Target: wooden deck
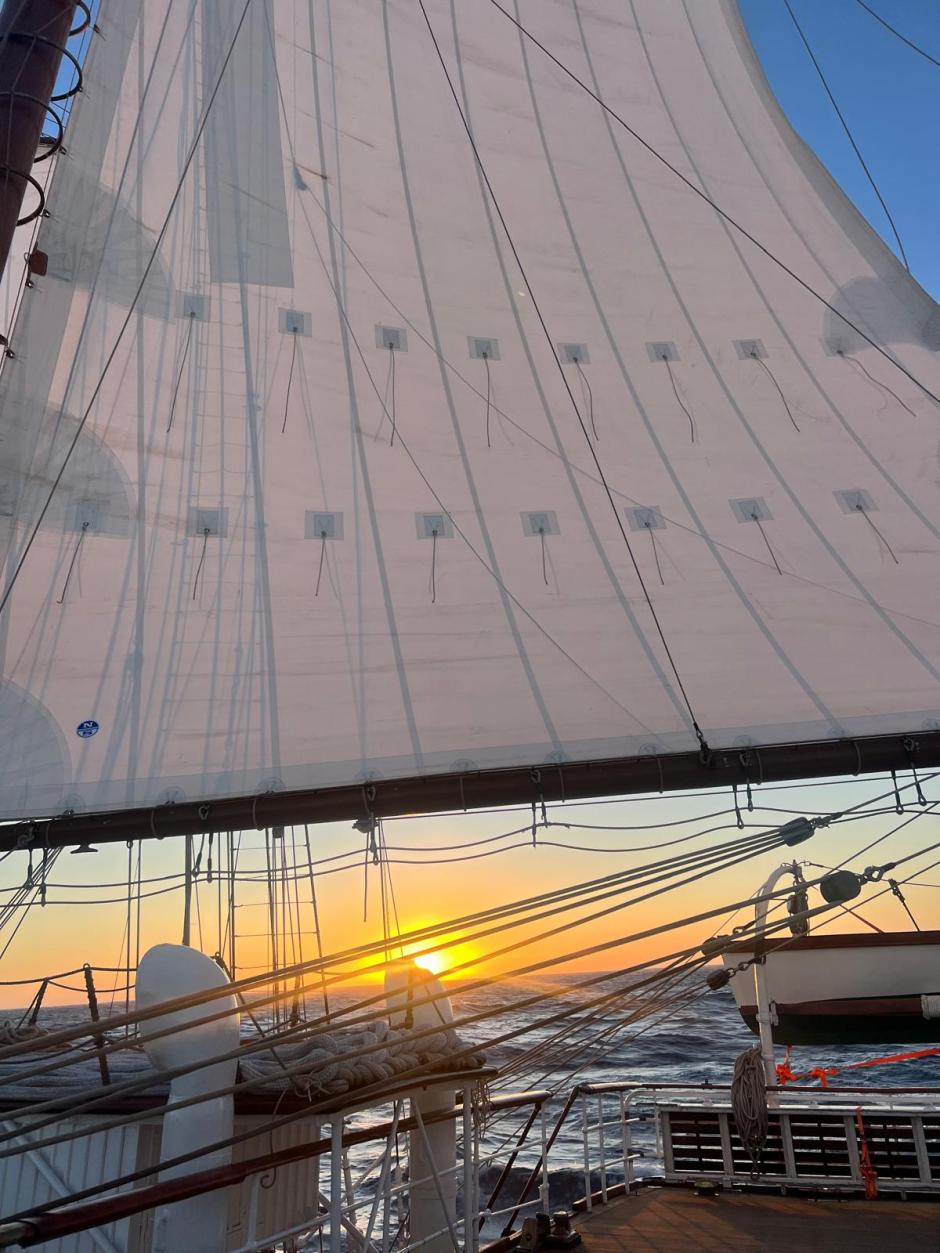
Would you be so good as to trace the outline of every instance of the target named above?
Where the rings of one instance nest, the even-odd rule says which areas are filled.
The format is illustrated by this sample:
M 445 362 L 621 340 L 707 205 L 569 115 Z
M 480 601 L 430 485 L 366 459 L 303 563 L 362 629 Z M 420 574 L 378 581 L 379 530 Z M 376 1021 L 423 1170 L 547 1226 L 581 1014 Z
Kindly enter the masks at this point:
M 910 1253 L 940 1252 L 940 1205 L 928 1202 L 825 1200 L 726 1192 L 713 1198 L 699 1197 L 689 1190 L 674 1188 L 646 1188 L 630 1197 L 594 1209 L 576 1220 L 587 1253 L 718 1253 L 762 1250 L 771 1253 L 839 1253 L 884 1253 L 887 1248 Z

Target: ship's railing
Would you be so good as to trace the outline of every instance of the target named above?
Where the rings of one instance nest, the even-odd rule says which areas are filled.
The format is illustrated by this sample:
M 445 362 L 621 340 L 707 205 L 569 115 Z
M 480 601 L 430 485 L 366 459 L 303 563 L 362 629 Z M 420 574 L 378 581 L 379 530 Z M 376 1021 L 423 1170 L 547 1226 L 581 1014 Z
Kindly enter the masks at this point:
M 245 1187 L 248 1201 L 237 1229 L 237 1253 L 299 1248 L 313 1238 L 325 1253 L 414 1253 L 418 1250 L 476 1253 L 490 1234 L 487 1224 L 519 1211 L 506 1185 L 520 1152 L 544 1152 L 548 1131 L 545 1108 L 552 1094 L 544 1089 L 481 1099 L 479 1071 L 461 1075 L 434 1077 L 421 1090 L 458 1095 L 457 1103 L 422 1114 L 413 1087 L 403 1084 L 383 1094 L 382 1101 L 348 1105 L 320 1116 L 318 1138 L 222 1167 L 199 1171 L 85 1204 L 0 1223 L 0 1248 L 17 1246 L 22 1239 L 58 1239 L 226 1187 Z M 286 1173 L 299 1164 L 315 1182 L 311 1201 L 292 1207 L 291 1220 L 275 1231 L 266 1197 L 272 1196 L 278 1170 Z M 438 1126 L 455 1123 L 456 1161 L 451 1168 L 436 1166 L 425 1178 L 408 1172 L 409 1148 L 418 1136 L 427 1150 Z M 444 1225 L 430 1231 L 426 1213 L 420 1238 L 414 1237 L 415 1194 L 425 1184 L 442 1201 L 430 1214 L 444 1216 Z M 525 1208 L 549 1208 L 545 1175 Z M 481 1170 L 486 1166 L 497 1176 L 481 1199 Z M 390 1109 L 389 1120 L 376 1124 L 373 1116 Z M 450 1219 L 451 1198 L 455 1201 L 456 1219 Z
M 528 1211 L 588 1211 L 637 1188 L 643 1181 L 703 1181 L 856 1192 L 874 1179 L 880 1191 L 940 1193 L 940 1089 L 789 1088 L 770 1092 L 770 1146 L 765 1162 L 751 1162 L 737 1137 L 729 1086 L 634 1082 L 584 1083 L 572 1089 L 555 1116 L 548 1113 L 558 1096 L 544 1089 L 480 1100 L 479 1076 L 466 1076 L 440 1077 L 427 1086 L 458 1095 L 457 1104 L 422 1115 L 413 1091 L 403 1085 L 384 1094 L 383 1104 L 352 1105 L 321 1115 L 321 1138 L 227 1167 L 150 1186 L 96 1203 L 0 1225 L 0 1247 L 10 1247 L 24 1238 L 54 1239 L 235 1183 L 248 1188 L 249 1202 L 236 1253 L 299 1248 L 313 1238 L 325 1253 L 479 1253 L 481 1245 L 496 1253 Z M 275 1169 L 287 1162 L 303 1162 L 316 1177 L 316 1197 L 280 1231 L 260 1214 Z M 411 1177 L 405 1166 L 409 1145 L 441 1123 L 456 1123 L 456 1164 L 434 1170 L 425 1178 Z M 415 1194 L 424 1184 L 435 1190 L 445 1217 L 455 1196 L 456 1217 L 417 1238 L 411 1225 Z M 580 1139 L 584 1197 L 571 1198 L 571 1145 Z M 381 1110 L 392 1111 L 385 1123 L 361 1122 Z M 484 1189 L 480 1173 L 488 1166 L 491 1175 Z M 636 1169 L 641 1160 L 650 1163 L 649 1172 Z
M 518 1202 L 494 1208 L 493 1199 L 500 1194 L 519 1147 L 537 1126 L 544 1152 L 548 1131 L 545 1106 L 552 1094 L 545 1089 L 505 1095 L 487 1101 L 483 1117 L 473 1084 L 459 1090 L 459 1105 L 451 1111 L 440 1112 L 425 1120 L 412 1103 L 409 1118 L 404 1097 L 395 1101 L 385 1131 L 370 1142 L 382 1146 L 368 1160 L 353 1161 L 346 1132 L 357 1111 L 341 1111 L 329 1117 L 329 1150 L 321 1155 L 321 1173 L 327 1177 L 319 1194 L 319 1212 L 275 1233 L 257 1234 L 261 1196 L 269 1183 L 269 1171 L 259 1171 L 252 1176 L 246 1237 L 235 1253 L 253 1253 L 319 1237 L 326 1253 L 412 1253 L 431 1245 L 452 1247 L 457 1253 L 478 1253 L 485 1224 L 519 1211 Z M 418 1134 L 427 1143 L 426 1124 L 458 1121 L 456 1164 L 421 1178 L 406 1174 L 400 1149 L 402 1136 Z M 426 1184 L 434 1188 L 442 1201 L 453 1180 L 458 1219 L 416 1239 L 402 1238 L 407 1229 L 412 1193 Z M 481 1139 L 487 1120 L 501 1124 L 515 1115 L 523 1117 L 522 1133 L 495 1135 L 495 1147 L 488 1149 Z M 481 1204 L 480 1171 L 485 1166 L 495 1167 L 500 1173 L 488 1203 Z M 547 1173 L 543 1171 L 535 1198 L 522 1208 L 548 1209 Z
M 793 1188 L 856 1191 L 873 1185 L 882 1191 L 940 1192 L 940 1089 L 847 1088 L 783 1088 L 769 1092 L 768 1136 L 764 1149 L 753 1159 L 739 1138 L 728 1086 L 657 1083 L 580 1084 L 571 1111 L 579 1118 L 583 1150 L 584 1200 L 578 1207 L 588 1210 L 636 1187 L 644 1176 L 667 1181 L 709 1181 L 727 1184 L 762 1183 Z M 647 1144 L 638 1152 L 633 1129 L 638 1123 L 648 1127 Z M 652 1169 L 639 1176 L 635 1163 L 646 1159 Z

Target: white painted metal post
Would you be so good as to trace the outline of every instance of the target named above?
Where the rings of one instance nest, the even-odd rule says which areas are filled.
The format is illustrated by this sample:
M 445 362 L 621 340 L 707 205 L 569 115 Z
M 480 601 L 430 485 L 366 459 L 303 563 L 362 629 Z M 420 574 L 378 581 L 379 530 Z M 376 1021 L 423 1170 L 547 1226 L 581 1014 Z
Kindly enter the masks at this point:
M 389 1237 L 388 1233 L 390 1209 L 390 1175 L 393 1147 L 396 1139 L 400 1108 L 400 1102 L 395 1102 L 393 1108 L 393 1121 L 387 1137 L 385 1150 L 382 1159 L 379 1179 L 377 1183 L 364 1238 L 364 1247 L 368 1247 L 371 1242 L 380 1202 L 383 1207 L 382 1253 L 387 1253 Z
M 604 1101 L 603 1093 L 599 1093 L 597 1098 L 599 1141 L 601 1188 L 602 1203 L 606 1204 L 608 1200 L 607 1189 L 607 1176 L 606 1151 Z
M 182 933 L 182 945 L 191 946 L 191 922 L 193 879 L 193 838 L 190 834 L 185 839 L 184 890 L 184 903 Z
M 539 1109 L 541 1148 L 541 1157 L 542 1167 L 540 1183 L 540 1203 L 543 1213 L 550 1213 L 550 1192 L 548 1158 L 548 1141 L 545 1103 L 541 1102 Z
M 462 1092 L 463 1178 L 463 1236 L 465 1253 L 473 1253 L 474 1243 L 474 1235 L 477 1225 L 477 1218 L 474 1194 L 474 1126 L 471 1087 L 465 1087 Z
M 763 962 L 759 958 L 753 964 L 758 1027 L 765 1079 L 768 1088 L 776 1087 L 776 1067 L 772 1031 L 772 1011 L 768 996 Z M 770 1094 L 771 1098 L 776 1101 L 774 1094 Z
M 475 1116 L 473 1124 L 473 1193 L 474 1201 L 473 1208 L 475 1219 L 473 1230 L 474 1250 L 478 1251 L 480 1247 L 480 1229 L 479 1218 L 481 1210 L 480 1185 L 481 1137 L 480 1123 Z
M 406 1214 L 403 1186 L 403 1173 L 399 1154 L 396 1152 L 394 1171 L 394 1181 L 396 1190 L 395 1197 L 395 1207 L 397 1227 L 399 1231 L 403 1229 Z
M 330 1253 L 341 1253 L 341 1242 L 343 1195 L 343 1139 L 344 1119 L 340 1114 L 334 1114 L 331 1123 L 331 1150 L 330 1221 Z
M 777 1087 L 776 1068 L 772 1036 L 773 1014 L 770 994 L 767 985 L 764 960 L 756 958 L 753 963 L 758 1028 L 766 1085 L 770 1088 Z M 759 944 L 765 928 L 771 894 L 782 876 L 794 873 L 794 863 L 785 863 L 772 872 L 759 891 L 755 901 L 755 943 Z M 779 1099 L 776 1093 L 769 1093 L 768 1105 L 773 1108 L 779 1107 Z
M 585 1188 L 586 1209 L 589 1213 L 592 1209 L 592 1196 L 589 1139 L 589 1129 L 587 1096 L 583 1094 L 581 1099 L 582 1107 L 582 1130 Z
M 619 1105 L 625 1192 L 628 1196 L 631 1188 L 633 1171 L 632 1162 L 632 1136 L 629 1118 L 629 1107 L 627 1103 L 625 1094 L 622 1090 L 619 1095 Z

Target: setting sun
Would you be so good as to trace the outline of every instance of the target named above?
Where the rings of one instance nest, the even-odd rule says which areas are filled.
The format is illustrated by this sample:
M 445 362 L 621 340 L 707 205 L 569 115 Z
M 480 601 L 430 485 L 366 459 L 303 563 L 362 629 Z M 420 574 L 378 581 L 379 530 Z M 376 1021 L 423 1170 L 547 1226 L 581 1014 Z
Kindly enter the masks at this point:
M 445 954 L 433 952 L 420 955 L 413 958 L 415 964 L 434 975 L 438 975 L 444 972 L 447 968 L 448 963 Z

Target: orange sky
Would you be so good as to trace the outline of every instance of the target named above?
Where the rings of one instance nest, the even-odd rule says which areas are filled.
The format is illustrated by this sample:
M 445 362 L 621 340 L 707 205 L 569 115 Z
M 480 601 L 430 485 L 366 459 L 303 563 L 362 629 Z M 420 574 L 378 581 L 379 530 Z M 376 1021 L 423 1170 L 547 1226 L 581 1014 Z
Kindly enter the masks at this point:
M 433 847 L 489 837 L 530 823 L 532 811 L 388 821 L 385 825 L 398 915 L 405 930 L 602 875 L 697 847 L 741 838 L 733 815 L 709 816 L 730 808 L 728 789 L 706 795 L 618 801 L 552 810 L 553 821 L 639 828 L 629 831 L 554 829 L 538 832 L 535 848 L 528 829 L 505 843 L 522 845 L 499 855 L 435 865 L 398 863 L 459 856 L 460 851 L 432 851 Z M 89 963 L 102 966 L 123 965 L 128 851 L 121 845 L 78 857 L 64 852 L 52 875 L 46 908 L 33 907 L 0 965 L 3 981 L 37 977 Z M 441 953 L 437 961 L 445 967 L 477 957 L 514 940 L 528 940 L 524 952 L 474 966 L 465 977 L 505 972 L 526 961 L 552 957 L 750 896 L 783 856 L 771 853 L 551 939 L 537 940 L 533 926 Z M 378 870 L 363 858 L 365 837 L 344 823 L 310 829 L 315 860 L 356 849 L 351 869 L 316 879 L 324 948 L 333 952 L 380 936 L 383 928 Z M 869 780 L 845 786 L 763 789 L 761 804 L 812 816 L 858 803 L 890 789 L 890 782 Z M 861 818 L 821 831 L 794 855 L 831 866 L 905 819 L 892 811 L 875 817 Z M 268 905 L 261 883 L 240 886 L 237 921 L 239 975 L 268 964 Z M 704 939 L 716 925 L 713 921 L 565 964 L 567 970 L 607 970 L 660 956 Z M 141 951 L 157 941 L 180 940 L 182 913 L 180 878 L 148 883 L 141 913 Z M 852 864 L 856 870 L 940 842 L 940 817 L 929 814 Z M 218 885 L 198 885 L 199 914 L 193 925 L 194 939 L 210 955 L 218 948 Z M 143 844 L 143 877 L 179 876 L 183 866 L 182 840 Z M 914 885 L 905 891 L 921 927 L 940 927 L 940 891 Z M 883 929 L 904 929 L 910 926 L 898 902 L 888 893 L 861 913 Z M 242 836 L 241 869 L 261 870 L 265 865 L 263 834 L 253 831 Z M 299 883 L 304 957 L 315 952 L 309 882 Z M 0 867 L 0 883 L 9 889 L 23 882 L 26 855 L 16 854 Z M 661 845 L 698 829 L 721 827 L 698 841 L 652 852 L 627 851 L 643 845 Z M 47 1004 L 81 1000 L 81 976 L 71 976 L 67 987 L 49 989 Z M 25 1006 L 34 989 L 4 987 L 2 994 L 7 1007 Z M 788 821 L 793 812 L 744 813 L 744 818 L 762 825 Z M 897 873 L 902 877 L 940 857 L 940 849 Z M 859 930 L 864 925 L 844 915 L 830 930 Z M 552 842 L 611 849 L 601 853 L 550 846 Z M 104 1005 L 110 1002 L 108 975 L 97 977 Z M 923 875 L 923 883 L 940 884 L 940 868 Z M 464 851 L 474 855 L 497 846 L 485 843 Z M 84 899 L 107 899 L 109 904 L 68 904 Z M 912 793 L 904 793 L 912 814 L 919 811 Z M 304 860 L 302 828 L 297 832 L 299 860 Z M 83 892 L 65 884 L 89 885 Z

